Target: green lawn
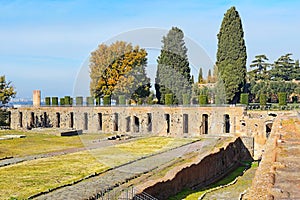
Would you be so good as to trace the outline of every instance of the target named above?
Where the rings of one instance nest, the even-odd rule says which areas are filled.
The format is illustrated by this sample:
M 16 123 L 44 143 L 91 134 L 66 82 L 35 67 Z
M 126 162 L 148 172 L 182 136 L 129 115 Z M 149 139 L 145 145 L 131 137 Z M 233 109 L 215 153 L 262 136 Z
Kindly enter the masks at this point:
M 88 134 L 79 136 L 65 137 L 57 136 L 54 134 L 47 134 L 47 132 L 29 132 L 9 130 L 10 131 L 4 130 L 6 131 L 0 130 L 0 136 L 2 135 L 17 134 L 26 135 L 26 138 L 22 138 L 10 140 L 0 140 L 0 159 L 3 158 L 12 156 L 15 157 L 19 157 L 28 155 L 32 155 L 45 153 L 57 151 L 71 148 L 84 147 L 82 140 L 91 140 L 96 139 L 100 137 L 107 137 L 108 134 Z
M 191 139 L 184 139 L 161 137 L 154 137 L 150 138 L 144 138 L 118 145 L 74 153 L 48 158 L 41 159 L 24 162 L 18 164 L 0 168 L 0 199 L 6 199 L 13 197 L 23 199 L 37 193 L 69 183 L 87 176 L 96 172 L 100 172 L 111 167 L 122 164 L 127 162 L 156 152 L 161 151 L 185 144 L 192 141 Z

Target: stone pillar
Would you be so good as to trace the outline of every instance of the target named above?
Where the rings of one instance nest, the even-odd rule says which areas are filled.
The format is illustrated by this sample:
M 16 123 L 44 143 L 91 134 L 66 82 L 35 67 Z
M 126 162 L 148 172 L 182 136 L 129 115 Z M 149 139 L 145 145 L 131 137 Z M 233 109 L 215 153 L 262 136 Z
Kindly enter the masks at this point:
M 41 91 L 39 90 L 34 90 L 33 93 L 33 106 L 36 107 L 40 107 L 41 103 Z

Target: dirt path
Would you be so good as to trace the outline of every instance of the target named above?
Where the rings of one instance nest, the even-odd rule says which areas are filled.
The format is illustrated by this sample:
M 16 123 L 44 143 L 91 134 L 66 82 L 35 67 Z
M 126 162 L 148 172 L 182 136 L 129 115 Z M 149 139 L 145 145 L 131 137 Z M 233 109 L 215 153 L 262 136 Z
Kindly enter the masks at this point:
M 57 199 L 55 200 L 70 199 L 76 200 L 83 199 L 88 199 L 92 196 L 111 189 L 117 187 L 125 182 L 141 175 L 157 168 L 162 165 L 171 161 L 187 153 L 193 152 L 203 148 L 204 145 L 212 145 L 217 142 L 218 138 L 215 138 L 208 141 L 199 141 L 192 143 L 170 150 L 132 162 L 126 164 L 115 168 L 100 175 L 78 183 L 74 185 L 65 187 L 39 197 L 36 199 Z

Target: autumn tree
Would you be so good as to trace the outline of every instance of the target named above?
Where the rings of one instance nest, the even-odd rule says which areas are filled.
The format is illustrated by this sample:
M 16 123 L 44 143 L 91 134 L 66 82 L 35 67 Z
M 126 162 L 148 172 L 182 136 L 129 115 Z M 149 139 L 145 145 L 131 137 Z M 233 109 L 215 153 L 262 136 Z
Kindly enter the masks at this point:
M 90 76 L 91 80 L 90 85 L 90 91 L 93 97 L 102 97 L 106 95 L 109 95 L 114 97 L 118 95 L 124 95 L 128 98 L 132 98 L 135 100 L 148 96 L 150 93 L 150 79 L 146 76 L 145 69 L 147 62 L 147 53 L 144 49 L 140 49 L 138 46 L 134 47 L 129 43 L 122 41 L 118 41 L 110 45 L 100 44 L 96 50 L 91 53 L 90 64 Z
M 224 82 L 219 85 L 224 84 L 226 95 L 226 103 L 237 103 L 241 92 L 243 91 L 246 80 L 246 61 L 247 57 L 243 31 L 242 24 L 239 14 L 236 10 L 235 7 L 231 7 L 225 14 L 222 22 L 220 30 L 218 34 L 218 42 L 217 59 L 216 64 L 218 68 L 219 75 L 218 80 Z
M 176 27 L 172 27 L 172 28 L 162 40 L 163 45 L 159 56 L 157 60 L 158 64 L 157 69 L 156 78 L 155 82 L 156 96 L 161 104 L 164 104 L 166 94 L 173 94 L 173 104 L 183 104 L 183 95 L 191 95 L 191 87 L 192 83 L 191 79 L 189 63 L 187 55 L 187 49 L 185 45 L 184 38 L 184 33 L 180 29 Z

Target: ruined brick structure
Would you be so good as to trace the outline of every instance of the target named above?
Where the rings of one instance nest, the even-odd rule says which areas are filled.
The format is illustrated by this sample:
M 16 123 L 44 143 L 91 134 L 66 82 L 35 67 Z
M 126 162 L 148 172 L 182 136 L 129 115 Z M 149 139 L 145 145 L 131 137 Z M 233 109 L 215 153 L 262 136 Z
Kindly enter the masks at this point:
M 220 107 L 212 106 L 200 107 L 199 105 L 189 106 L 161 106 L 157 105 L 151 106 L 96 106 L 90 107 L 84 106 L 52 107 L 40 106 L 40 92 L 34 91 L 34 107 L 23 107 L 16 109 L 11 109 L 11 129 L 24 129 L 40 127 L 52 127 L 62 129 L 70 129 L 83 130 L 83 132 L 102 133 L 112 132 L 118 134 L 130 133 L 141 134 L 149 134 L 178 137 L 191 137 L 205 134 L 212 135 L 230 135 L 254 137 L 254 154 L 258 156 L 262 151 L 266 140 L 271 130 L 273 122 L 280 112 L 262 111 L 247 111 L 245 106 L 228 106 Z

